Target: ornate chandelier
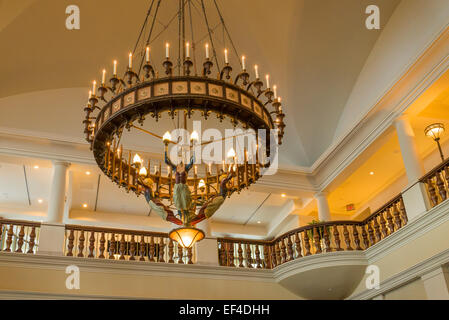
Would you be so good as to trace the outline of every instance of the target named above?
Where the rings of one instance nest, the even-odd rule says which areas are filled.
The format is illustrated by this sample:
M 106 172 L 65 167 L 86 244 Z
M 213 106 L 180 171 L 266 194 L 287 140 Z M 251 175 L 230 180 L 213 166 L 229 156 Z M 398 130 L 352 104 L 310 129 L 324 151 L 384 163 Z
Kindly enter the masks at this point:
M 200 74 L 196 70 L 196 43 L 191 29 L 191 40 L 186 42 L 185 21 L 187 11 L 192 25 L 192 7 L 197 3 L 190 0 L 180 0 L 177 15 L 179 19 L 178 58 L 175 66 L 170 57 L 170 43 L 165 44 L 165 58 L 160 71 L 151 63 L 150 46 L 155 36 L 153 32 L 162 0 L 152 0 L 134 50 L 128 57 L 128 65 L 122 78 L 118 76 L 118 62 L 113 61 L 113 73 L 107 85 L 105 69 L 102 74 L 102 79 L 97 89 L 97 81 L 93 82 L 85 112 L 84 133 L 100 169 L 116 184 L 139 195 L 144 194 L 150 208 L 164 219 L 180 226 L 170 232 L 169 237 L 187 249 L 205 237 L 204 231 L 193 227 L 200 222 L 211 217 L 234 192 L 238 192 L 256 182 L 272 164 L 283 138 L 285 125 L 281 102 L 276 86 L 270 87 L 270 75 L 265 75 L 265 83 L 260 79 L 258 65 L 254 66 L 255 79 L 252 79 L 246 68 L 246 57 L 237 55 L 241 69 L 233 79 L 228 49 L 223 50 L 224 66 L 220 66 L 212 30 L 209 25 L 209 18 L 203 0 L 201 6 L 208 42 L 204 44 L 204 58 Z M 213 113 L 221 124 L 227 117 L 230 121 L 227 127 L 231 129 L 241 126 L 254 137 L 255 145 L 246 147 L 237 155 L 233 147 L 226 152 L 227 156 L 219 162 L 203 161 L 200 156 L 202 146 L 217 142 L 212 140 L 201 143 L 198 131 L 192 131 L 187 144 L 172 138 L 171 132 L 157 133 L 142 128 L 148 115 L 157 122 L 167 113 L 168 119 L 183 118 L 183 129 L 187 129 L 188 121 L 198 111 L 204 121 L 211 121 Z M 140 155 L 128 149 L 127 155 L 121 143 L 123 132 L 136 130 L 160 139 L 166 149 L 163 161 L 168 169 L 163 170 L 162 161 L 148 158 L 146 166 Z M 224 31 L 229 38 L 235 53 L 237 53 L 216 1 L 214 3 Z M 136 69 L 133 64 L 134 58 L 139 56 L 140 64 Z M 174 158 L 169 151 L 169 145 L 177 148 Z M 231 138 L 233 146 L 237 136 Z M 146 43 L 144 36 L 148 32 Z

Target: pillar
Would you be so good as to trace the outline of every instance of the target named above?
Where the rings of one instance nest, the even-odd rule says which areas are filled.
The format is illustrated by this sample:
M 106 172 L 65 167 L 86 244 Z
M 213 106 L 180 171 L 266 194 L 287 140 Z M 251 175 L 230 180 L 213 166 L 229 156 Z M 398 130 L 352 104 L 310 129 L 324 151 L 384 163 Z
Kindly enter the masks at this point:
M 431 208 L 426 192 L 425 185 L 417 181 L 424 175 L 424 170 L 417 149 L 414 133 L 407 115 L 402 115 L 394 121 L 399 142 L 404 165 L 408 181 L 408 186 L 402 194 L 405 208 L 410 222 Z
M 315 198 L 317 202 L 318 210 L 318 219 L 321 221 L 331 221 L 331 218 L 329 205 L 327 199 L 327 193 L 325 192 L 319 192 L 314 195 Z
M 216 238 L 213 238 L 211 232 L 211 222 L 208 218 L 197 225 L 196 227 L 204 231 L 205 235 L 205 239 L 204 239 L 196 244 L 196 263 L 200 265 L 204 265 L 217 266 L 219 265 L 218 260 L 218 244 Z
M 54 161 L 49 203 L 46 221 L 41 224 L 38 254 L 57 255 L 62 255 L 63 249 L 65 230 L 65 226 L 63 223 L 64 207 L 66 192 L 66 184 L 67 170 L 71 163 L 60 161 Z
M 441 266 L 433 270 L 422 276 L 421 276 L 427 296 L 428 300 L 449 300 L 449 271 L 447 266 Z

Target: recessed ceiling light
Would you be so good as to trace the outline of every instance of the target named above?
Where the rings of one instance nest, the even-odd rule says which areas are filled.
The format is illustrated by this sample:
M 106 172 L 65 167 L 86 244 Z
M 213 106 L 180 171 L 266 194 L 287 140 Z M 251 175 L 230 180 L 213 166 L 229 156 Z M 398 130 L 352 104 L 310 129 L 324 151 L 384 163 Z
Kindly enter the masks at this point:
M 374 172 L 372 171 L 368 174 L 373 175 L 374 175 Z
M 84 172 L 87 174 L 85 175 L 90 175 L 92 173 L 89 171 Z
M 285 198 L 286 196 L 286 194 L 284 193 L 280 195 L 282 196 L 281 197 Z
M 43 200 L 42 199 L 38 199 L 38 203 L 43 203 Z
M 39 167 L 40 166 L 36 165 L 35 164 L 34 169 L 39 169 Z
M 262 223 L 260 222 L 262 221 L 257 221 L 258 224 Z
M 83 205 L 84 208 L 87 208 L 88 205 L 85 203 Z

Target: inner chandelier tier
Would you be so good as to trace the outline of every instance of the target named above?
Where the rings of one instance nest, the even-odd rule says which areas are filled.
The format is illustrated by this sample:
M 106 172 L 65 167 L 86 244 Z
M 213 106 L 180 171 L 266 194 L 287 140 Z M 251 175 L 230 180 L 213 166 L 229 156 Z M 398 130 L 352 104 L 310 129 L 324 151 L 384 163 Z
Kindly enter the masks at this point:
M 165 44 L 165 57 L 159 70 L 153 65 L 150 52 L 154 27 L 162 0 L 152 0 L 133 53 L 129 54 L 127 67 L 122 77 L 118 76 L 118 61 L 113 61 L 112 77 L 106 83 L 106 70 L 103 70 L 101 83 L 93 82 L 85 112 L 84 132 L 99 167 L 114 183 L 138 194 L 146 193 L 147 201 L 152 205 L 158 201 L 165 201 L 159 206 L 166 211 L 176 209 L 185 227 L 195 225 L 188 216 L 195 218 L 197 207 L 201 210 L 221 196 L 228 197 L 257 181 L 271 164 L 283 139 L 285 125 L 281 102 L 276 86 L 270 87 L 270 78 L 267 74 L 261 82 L 258 65 L 254 66 L 254 77 L 252 78 L 246 68 L 246 57 L 237 55 L 240 64 L 235 75 L 229 60 L 229 49 L 223 49 L 223 55 L 218 56 L 204 1 L 180 0 L 177 14 L 179 18 L 178 55 L 176 67 L 170 58 L 170 42 Z M 204 121 L 209 121 L 213 117 L 224 123 L 229 123 L 228 127 L 233 130 L 238 126 L 253 131 L 257 141 L 255 155 L 244 149 L 241 161 L 237 161 L 234 150 L 229 150 L 227 158 L 216 163 L 196 161 L 192 170 L 186 169 L 185 190 L 191 198 L 191 208 L 180 209 L 176 203 L 179 168 L 167 158 L 168 145 L 176 144 L 180 141 L 171 141 L 170 133 L 155 133 L 142 129 L 143 124 L 149 120 L 154 122 L 153 128 L 157 128 L 157 123 L 165 113 L 173 120 L 180 117 L 184 119 L 184 129 L 188 129 L 185 121 L 198 111 Z M 161 139 L 166 151 L 165 160 L 167 167 L 155 159 L 143 159 L 129 148 L 124 149 L 120 142 L 124 130 L 140 130 Z M 185 38 L 185 19 L 187 10 L 192 23 L 192 6 L 200 3 L 209 42 L 204 45 L 204 57 L 197 59 L 195 49 L 197 44 L 191 30 L 189 42 Z M 198 140 L 196 132 L 192 132 L 191 146 L 181 146 L 182 153 L 191 152 Z M 214 1 L 224 32 L 230 36 L 217 3 Z M 259 145 L 261 132 L 265 137 L 263 146 Z M 136 69 L 133 64 L 133 60 L 140 60 Z M 193 63 L 201 59 L 203 63 L 199 66 Z M 237 52 L 230 37 L 233 53 Z M 220 67 L 219 59 L 224 59 L 224 65 Z M 149 29 L 146 43 L 143 37 Z

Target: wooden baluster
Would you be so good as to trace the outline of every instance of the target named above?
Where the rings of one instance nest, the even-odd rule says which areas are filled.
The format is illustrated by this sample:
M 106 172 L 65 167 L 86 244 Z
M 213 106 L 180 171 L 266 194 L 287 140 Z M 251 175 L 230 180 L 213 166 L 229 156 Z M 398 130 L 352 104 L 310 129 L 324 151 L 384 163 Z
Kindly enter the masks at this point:
M 281 251 L 280 248 L 279 242 L 276 242 L 275 245 L 276 264 L 278 266 L 282 263 L 280 251 Z
M 239 267 L 244 267 L 243 261 L 244 261 L 243 255 L 243 251 L 240 241 L 238 244 L 238 253 Z
M 149 261 L 155 262 L 155 247 L 154 238 L 155 237 L 151 236 L 150 241 L 149 259 Z
M 193 264 L 193 259 L 192 261 L 193 255 L 192 249 L 191 247 L 187 249 L 188 264 Z
M 169 261 L 167 262 L 171 263 L 174 263 L 174 247 L 173 240 L 171 239 L 169 239 L 169 244 L 168 246 L 169 250 L 168 255 L 169 253 Z
M 330 243 L 330 239 L 328 229 L 329 228 L 328 226 L 324 226 L 323 229 L 323 234 L 325 245 L 325 252 L 331 252 Z
M 435 188 L 432 181 L 432 178 L 428 178 L 427 181 L 427 187 L 430 197 L 432 203 L 434 207 L 435 206 L 438 204 L 438 196 L 437 196 Z
M 234 260 L 234 243 L 229 243 L 229 257 L 228 266 L 233 267 L 235 267 Z
M 139 261 L 145 261 L 146 245 L 144 237 L 144 235 L 141 235 L 140 239 L 139 250 L 140 256 Z
M 130 248 L 129 252 L 130 254 L 129 260 L 132 261 L 136 260 L 135 259 L 136 249 L 136 244 L 134 235 L 131 235 Z
M 373 222 L 376 239 L 376 242 L 380 241 L 382 238 L 382 236 L 380 232 L 380 226 L 378 222 L 378 216 L 374 216 L 373 218 Z
M 280 243 L 281 243 L 280 247 L 281 253 L 281 264 L 286 262 L 287 257 L 285 256 L 287 256 L 285 243 L 285 239 L 280 239 Z
M 436 175 L 436 185 L 438 189 L 438 191 L 442 200 L 443 201 L 447 199 L 447 194 L 446 192 L 444 183 L 441 177 L 442 172 L 437 172 Z
M 388 234 L 387 226 L 386 225 L 386 221 L 384 217 L 385 210 L 379 214 L 379 219 L 381 227 L 382 237 L 382 239 L 386 237 Z M 388 212 L 388 209 L 387 210 Z
M 308 236 L 308 230 L 305 230 L 304 233 L 305 255 L 306 256 L 312 255 L 311 254 L 310 248 L 311 250 L 310 242 L 309 242 L 310 240 Z
M 320 240 L 319 228 L 315 227 L 311 230 L 313 230 L 313 241 L 315 248 L 315 253 L 317 254 L 322 253 L 321 245 Z
M 0 239 L 2 239 L 3 229 L 3 224 L 4 223 L 0 222 Z M 2 250 L 2 246 L 0 246 L 0 252 Z
M 11 252 L 11 247 L 13 235 L 13 229 L 14 225 L 10 223 L 7 235 L 6 245 L 5 252 Z
M 374 235 L 374 230 L 371 224 L 372 224 L 373 220 L 369 220 L 367 223 L 368 234 L 369 238 L 369 246 L 370 246 L 376 243 L 376 239 Z
M 95 238 L 94 233 L 95 232 L 91 231 L 91 234 L 89 238 L 89 248 L 88 246 L 89 251 L 88 258 L 94 258 L 95 241 Z
M 109 249 L 109 259 L 115 259 L 116 247 L 115 235 L 113 232 L 111 235 Z
M 255 253 L 256 257 L 256 268 L 260 268 L 262 267 L 261 264 L 260 254 L 259 245 L 257 244 L 255 245 L 256 247 Z
M 400 199 L 399 209 L 400 208 L 401 215 L 403 223 L 403 225 L 406 225 L 408 221 L 408 220 L 405 208 L 402 197 Z M 448 175 L 445 176 L 448 177 Z
M 274 244 L 270 246 L 270 253 L 271 257 L 270 262 L 271 268 L 273 268 L 277 266 L 276 257 L 275 249 L 275 245 Z
M 338 251 L 342 251 L 343 249 L 341 247 L 340 232 L 339 234 L 338 226 L 335 226 L 333 229 L 333 233 L 334 241 L 336 246 L 335 250 Z
M 17 247 L 18 247 L 15 252 L 18 253 L 23 253 L 22 248 L 24 241 L 24 237 L 25 233 L 24 230 L 24 226 L 22 225 L 20 229 L 18 241 L 17 243 Z
M 357 227 L 356 225 L 352 225 L 353 232 L 354 242 L 356 246 L 356 250 L 362 250 L 362 247 L 360 246 L 361 242 L 359 237 L 359 233 L 358 232 Z
M 120 255 L 119 260 L 125 260 L 126 246 L 125 235 L 123 234 L 121 235 L 119 251 Z
M 296 233 L 295 236 L 295 243 L 296 257 L 298 258 L 302 257 L 302 256 L 301 244 L 300 237 L 299 233 Z
M 100 241 L 99 254 L 98 258 L 101 259 L 105 259 L 104 250 L 105 252 L 105 245 L 106 241 L 105 238 L 105 234 L 103 231 L 101 234 Z
M 177 259 L 178 264 L 184 264 L 183 257 L 183 248 L 182 246 L 178 244 L 178 261 Z M 221 260 L 221 263 L 224 263 L 223 262 L 223 260 Z M 224 251 L 222 247 L 222 252 Z M 222 242 L 222 246 L 223 248 L 223 244 Z M 223 257 L 224 256 L 220 257 L 223 258 Z M 223 264 L 220 264 L 222 265 L 223 265 Z
M 449 166 L 445 166 L 444 169 L 444 174 L 447 185 L 449 186 Z M 401 199 L 402 201 L 402 196 Z M 446 191 L 448 191 L 447 189 Z
M 393 211 L 394 221 L 395 229 L 398 230 L 402 227 L 402 223 L 399 210 L 398 207 L 398 203 L 394 203 L 393 206 Z
M 389 208 L 386 210 L 386 214 L 388 223 L 389 234 L 393 233 L 395 231 L 394 226 L 393 217 L 391 213 L 391 210 L 394 208 Z
M 84 231 L 82 229 L 80 236 L 78 240 L 79 241 L 79 245 L 78 246 L 79 252 L 77 256 L 80 257 L 84 257 L 83 251 L 84 249 L 84 243 L 85 239 L 84 235 Z
M 290 261 L 294 259 L 293 248 L 293 244 L 291 240 L 291 236 L 290 235 L 286 238 L 288 239 L 287 242 L 287 251 L 288 255 L 287 257 L 287 261 Z
M 354 250 L 353 249 L 351 245 L 351 241 L 349 235 L 349 233 L 347 229 L 347 225 L 343 225 L 343 233 L 345 241 L 346 246 L 346 250 L 350 251 Z
M 252 268 L 252 262 L 251 249 L 250 244 L 246 244 L 246 264 L 247 268 Z
M 29 237 L 29 248 L 27 252 L 27 253 L 32 254 L 34 249 L 35 243 L 36 234 L 35 229 L 37 227 L 33 226 Z M 1 226 L 0 228 L 0 239 L 1 237 Z M 73 246 L 73 239 L 72 241 L 72 248 Z
M 270 269 L 270 263 L 269 252 L 269 248 L 267 244 L 264 244 L 263 252 L 264 256 L 263 265 L 265 269 Z
M 165 245 L 164 238 L 161 237 L 160 239 L 159 248 L 159 260 L 157 261 L 164 263 L 165 261 L 164 257 L 165 249 Z
M 368 235 L 366 231 L 365 225 L 361 225 L 362 232 L 362 236 L 363 242 L 365 249 L 369 247 L 369 244 Z

